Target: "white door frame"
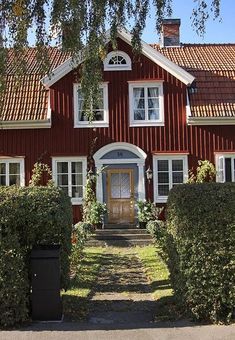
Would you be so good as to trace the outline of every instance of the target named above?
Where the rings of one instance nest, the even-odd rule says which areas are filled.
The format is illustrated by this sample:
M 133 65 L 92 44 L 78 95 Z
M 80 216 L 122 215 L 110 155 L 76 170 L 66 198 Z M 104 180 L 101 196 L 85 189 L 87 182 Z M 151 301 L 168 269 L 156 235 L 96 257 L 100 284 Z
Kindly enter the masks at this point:
M 144 172 L 145 160 L 147 156 L 145 152 L 141 149 L 135 145 L 129 143 L 121 142 L 117 142 L 115 143 L 111 143 L 103 147 L 96 152 L 93 157 L 94 159 L 97 172 L 100 172 L 104 164 L 121 164 L 137 164 L 138 168 L 138 200 L 145 200 L 145 174 Z M 109 152 L 117 150 L 121 150 L 119 149 L 129 151 L 135 154 L 137 158 L 119 159 L 102 159 L 103 156 Z M 98 201 L 103 202 L 104 198 L 103 191 L 102 174 L 101 172 L 97 179 L 96 190 L 97 197 Z

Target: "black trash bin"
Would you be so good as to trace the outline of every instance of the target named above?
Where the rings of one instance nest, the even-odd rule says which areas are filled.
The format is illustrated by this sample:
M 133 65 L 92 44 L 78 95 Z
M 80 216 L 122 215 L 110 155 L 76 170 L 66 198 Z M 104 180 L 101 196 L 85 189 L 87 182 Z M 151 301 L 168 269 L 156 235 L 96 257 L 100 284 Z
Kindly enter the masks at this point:
M 33 248 L 31 252 L 31 296 L 32 318 L 34 320 L 46 321 L 53 320 L 61 320 L 62 316 L 62 305 L 60 293 L 60 245 L 51 245 L 47 246 L 43 245 L 44 246 L 38 246 Z

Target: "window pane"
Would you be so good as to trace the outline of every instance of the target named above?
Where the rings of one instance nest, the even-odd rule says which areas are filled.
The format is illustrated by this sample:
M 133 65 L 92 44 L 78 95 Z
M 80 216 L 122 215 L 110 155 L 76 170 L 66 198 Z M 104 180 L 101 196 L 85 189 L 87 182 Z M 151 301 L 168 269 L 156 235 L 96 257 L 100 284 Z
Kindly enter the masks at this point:
M 68 186 L 64 186 L 62 187 L 61 185 L 61 189 L 65 192 L 67 196 L 69 195 L 68 192 Z
M 0 163 L 0 174 L 6 174 L 6 164 L 4 163 Z
M 72 188 L 72 197 L 75 198 L 82 198 L 83 196 L 83 189 L 80 185 L 80 187 L 74 186 Z
M 5 186 L 6 184 L 6 176 L 4 175 L 0 175 L 0 186 Z
M 158 195 L 161 196 L 168 196 L 169 192 L 169 185 L 158 185 Z
M 20 164 L 18 163 L 9 163 L 9 174 L 20 174 Z
M 18 185 L 19 187 L 20 183 L 20 175 L 9 175 L 9 185 Z
M 71 167 L 72 165 L 72 173 L 82 173 L 82 162 L 72 162 Z
M 168 171 L 168 160 L 158 160 L 158 171 Z
M 58 162 L 57 165 L 57 173 L 68 173 L 68 162 Z
M 135 99 L 134 102 L 134 110 L 137 109 L 143 109 L 145 108 L 145 104 L 144 99 Z
M 100 111 L 95 111 L 94 114 L 94 120 L 97 121 L 103 121 L 104 119 L 104 111 L 102 111 L 98 110 Z
M 172 180 L 174 184 L 184 183 L 183 182 L 183 173 L 181 172 L 173 172 L 172 176 Z
M 57 183 L 59 186 L 68 185 L 68 175 L 58 175 L 57 178 Z
M 154 109 L 159 108 L 159 100 L 157 99 L 148 99 L 148 108 L 150 109 Z
M 134 110 L 134 120 L 145 120 L 145 110 Z
M 84 184 L 82 182 L 82 174 L 73 174 L 72 177 L 72 185 L 80 185 Z
M 116 173 L 118 174 L 113 173 L 112 175 L 111 173 L 111 186 L 120 186 L 120 174 Z
M 141 88 L 134 88 L 133 90 L 133 94 L 134 98 L 139 100 L 140 98 L 144 98 L 144 88 L 142 87 L 143 88 L 139 87 Z
M 161 183 L 169 183 L 169 173 L 167 172 L 159 172 L 158 175 L 158 182 Z
M 121 175 L 121 198 L 130 198 L 130 175 L 126 173 L 126 174 L 124 173 L 122 174 Z
M 172 170 L 175 171 L 183 171 L 183 160 L 172 160 Z
M 120 190 L 120 186 L 112 186 L 111 189 L 111 198 L 120 198 L 121 196 Z
M 148 119 L 151 120 L 158 120 L 159 118 L 159 110 L 157 109 L 151 110 L 153 109 L 149 110 L 148 111 Z
M 231 182 L 232 180 L 232 174 L 231 163 L 232 165 L 231 161 L 231 158 L 225 158 L 225 182 Z
M 158 97 L 159 95 L 159 89 L 156 87 L 150 87 L 152 88 L 148 88 L 148 97 Z

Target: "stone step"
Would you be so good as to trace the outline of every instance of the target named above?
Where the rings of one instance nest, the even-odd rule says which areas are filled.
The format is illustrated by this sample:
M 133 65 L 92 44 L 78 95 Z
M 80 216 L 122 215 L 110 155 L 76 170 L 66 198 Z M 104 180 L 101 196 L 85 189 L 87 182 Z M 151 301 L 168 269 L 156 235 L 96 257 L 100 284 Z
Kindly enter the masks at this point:
M 136 228 L 134 229 L 96 229 L 95 232 L 96 235 L 109 235 L 126 234 L 140 234 L 147 234 L 147 233 L 146 229 L 142 229 Z
M 89 246 L 105 247 L 109 246 L 118 247 L 123 247 L 140 246 L 144 246 L 149 245 L 153 243 L 153 240 L 151 239 L 138 239 L 132 240 L 128 239 L 116 240 L 99 240 L 91 239 L 87 241 L 86 245 Z
M 136 227 L 136 225 L 134 224 L 105 224 L 104 227 L 104 229 L 135 229 Z
M 134 240 L 139 239 L 137 240 L 148 239 L 152 239 L 151 235 L 147 234 L 148 233 L 142 234 L 132 234 L 128 233 L 122 234 L 115 234 L 98 233 L 100 234 L 95 234 L 91 236 L 91 239 L 102 240 Z

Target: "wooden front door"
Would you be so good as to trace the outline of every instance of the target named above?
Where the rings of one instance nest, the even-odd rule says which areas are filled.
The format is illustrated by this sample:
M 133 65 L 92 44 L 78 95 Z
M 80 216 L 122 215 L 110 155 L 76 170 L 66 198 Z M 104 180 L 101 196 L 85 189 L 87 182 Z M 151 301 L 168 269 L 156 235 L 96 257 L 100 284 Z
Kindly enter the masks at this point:
M 107 181 L 108 213 L 108 223 L 134 223 L 134 186 L 133 169 L 111 169 L 107 171 Z

